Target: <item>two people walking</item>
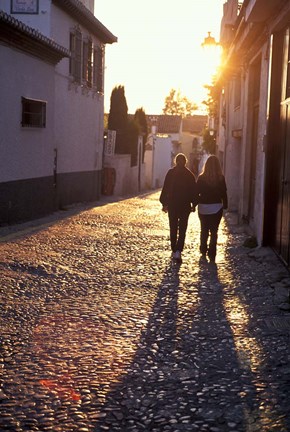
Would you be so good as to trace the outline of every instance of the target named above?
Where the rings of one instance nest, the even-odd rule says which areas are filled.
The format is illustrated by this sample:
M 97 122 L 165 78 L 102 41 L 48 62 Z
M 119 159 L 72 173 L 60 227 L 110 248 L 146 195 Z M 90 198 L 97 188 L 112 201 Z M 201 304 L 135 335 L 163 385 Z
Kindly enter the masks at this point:
M 160 196 L 160 201 L 162 205 L 162 210 L 168 213 L 170 233 L 170 241 L 172 253 L 172 258 L 181 263 L 181 256 L 184 246 L 189 216 L 191 211 L 195 211 L 196 206 L 198 206 L 198 214 L 200 221 L 200 253 L 204 259 L 207 255 L 211 262 L 215 262 L 217 245 L 218 231 L 219 225 L 223 214 L 223 210 L 228 207 L 226 182 L 218 158 L 213 155 L 209 156 L 205 163 L 202 171 L 196 180 L 194 175 L 186 166 L 187 161 L 186 157 L 183 153 L 179 153 L 175 158 L 175 166 L 167 172 L 162 190 Z

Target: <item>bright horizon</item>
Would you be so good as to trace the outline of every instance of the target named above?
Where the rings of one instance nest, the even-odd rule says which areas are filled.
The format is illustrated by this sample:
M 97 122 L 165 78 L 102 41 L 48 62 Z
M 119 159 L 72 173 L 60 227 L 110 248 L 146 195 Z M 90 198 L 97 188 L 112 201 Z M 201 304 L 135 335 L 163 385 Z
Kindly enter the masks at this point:
M 180 0 L 176 6 L 169 6 L 166 0 L 147 0 L 146 7 L 138 5 L 132 0 L 109 0 L 105 1 L 95 0 L 95 16 L 104 25 L 118 38 L 118 42 L 111 45 L 106 45 L 105 58 L 105 112 L 109 112 L 111 92 L 116 85 L 124 85 L 129 114 L 134 114 L 137 108 L 143 108 L 147 114 L 162 114 L 165 99 L 173 87 L 193 102 L 199 104 L 206 98 L 207 93 L 202 85 L 211 83 L 211 76 L 215 70 L 217 60 L 203 50 L 201 45 L 209 30 L 218 42 L 223 8 L 224 0 Z

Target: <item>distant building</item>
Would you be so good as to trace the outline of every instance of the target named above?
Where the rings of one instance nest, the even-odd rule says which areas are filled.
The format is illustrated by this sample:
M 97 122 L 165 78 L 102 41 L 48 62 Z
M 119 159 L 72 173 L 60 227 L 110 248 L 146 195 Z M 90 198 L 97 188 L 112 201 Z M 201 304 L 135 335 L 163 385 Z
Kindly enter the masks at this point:
M 148 139 L 146 145 L 145 159 L 146 167 L 146 180 L 147 186 L 154 189 L 162 187 L 166 173 L 173 165 L 176 154 L 180 152 L 184 153 L 188 159 L 188 167 L 194 172 L 202 155 L 202 132 L 207 122 L 207 116 L 192 116 L 184 119 L 180 116 L 176 115 L 147 115 L 147 121 L 149 132 Z
M 94 1 L 62 0 L 23 2 L 0 0 L 0 97 L 2 104 L 0 119 L 0 223 L 9 223 L 41 216 L 76 202 L 97 200 L 100 196 L 103 143 L 104 89 L 104 45 L 116 42 L 117 38 L 93 15 Z
M 207 126 L 208 120 L 208 116 L 204 115 L 193 115 L 182 120 L 181 148 L 182 151 L 186 156 L 188 160 L 188 168 L 197 176 L 200 171 L 200 163 L 203 159 L 204 151 L 202 146 L 203 140 L 203 131 Z
M 175 115 L 147 115 L 148 135 L 147 142 L 145 145 L 145 154 L 144 158 L 145 166 L 145 172 L 146 184 L 148 188 L 154 189 L 162 187 L 166 173 L 173 164 L 174 157 L 180 150 L 180 140 L 182 117 Z

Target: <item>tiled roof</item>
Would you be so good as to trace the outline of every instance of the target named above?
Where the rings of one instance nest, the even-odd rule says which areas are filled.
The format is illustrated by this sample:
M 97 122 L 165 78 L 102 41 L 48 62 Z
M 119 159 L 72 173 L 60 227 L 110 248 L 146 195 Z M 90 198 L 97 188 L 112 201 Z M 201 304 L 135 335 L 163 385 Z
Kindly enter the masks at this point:
M 86 8 L 82 2 L 78 0 L 52 0 L 58 7 L 64 10 L 82 24 L 100 39 L 104 43 L 112 43 L 117 42 L 117 37 L 112 34 L 94 15 L 88 8 Z
M 208 117 L 205 115 L 194 115 L 183 119 L 182 124 L 182 131 L 184 132 L 188 132 L 192 134 L 197 134 L 202 132 L 202 131 L 205 127 L 207 123 Z
M 69 57 L 70 55 L 68 50 L 51 39 L 48 38 L 38 31 L 26 25 L 22 22 L 1 10 L 0 11 L 0 40 L 4 42 L 6 45 L 13 46 L 17 48 L 30 53 L 36 56 L 52 63 L 56 63 L 64 57 Z
M 152 126 L 156 126 L 156 133 L 165 134 L 177 133 L 182 132 L 187 132 L 193 134 L 200 134 L 206 126 L 208 120 L 208 116 L 204 115 L 195 115 L 182 119 L 182 117 L 177 115 L 146 115 L 146 117 L 148 128 L 148 132 L 152 132 L 151 131 Z M 129 119 L 133 120 L 134 116 L 133 114 L 128 114 Z M 104 114 L 105 118 L 110 114 Z
M 156 133 L 168 133 L 166 134 L 175 133 L 179 133 L 180 131 L 181 124 L 182 120 L 182 117 L 177 115 L 146 115 L 148 127 L 150 131 L 152 126 L 156 126 Z

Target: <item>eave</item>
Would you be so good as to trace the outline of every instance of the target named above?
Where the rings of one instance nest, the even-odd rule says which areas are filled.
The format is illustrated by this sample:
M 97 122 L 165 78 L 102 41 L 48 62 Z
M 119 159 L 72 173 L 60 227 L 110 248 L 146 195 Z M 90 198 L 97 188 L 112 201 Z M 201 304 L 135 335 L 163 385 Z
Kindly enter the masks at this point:
M 268 1 L 262 0 L 249 0 L 245 12 L 245 20 L 248 22 L 265 22 L 276 14 L 278 10 L 280 10 L 286 3 L 287 5 L 288 0 L 272 0 Z
M 117 37 L 112 34 L 79 0 L 51 0 L 55 5 L 63 10 L 68 14 L 75 19 L 93 34 L 103 43 L 111 44 L 117 41 Z
M 71 56 L 70 55 L 69 51 L 65 48 L 46 37 L 36 30 L 24 24 L 23 22 L 19 21 L 10 15 L 0 10 L 0 41 L 7 46 L 11 46 L 20 50 L 28 53 L 44 61 L 56 65 L 62 58 Z

